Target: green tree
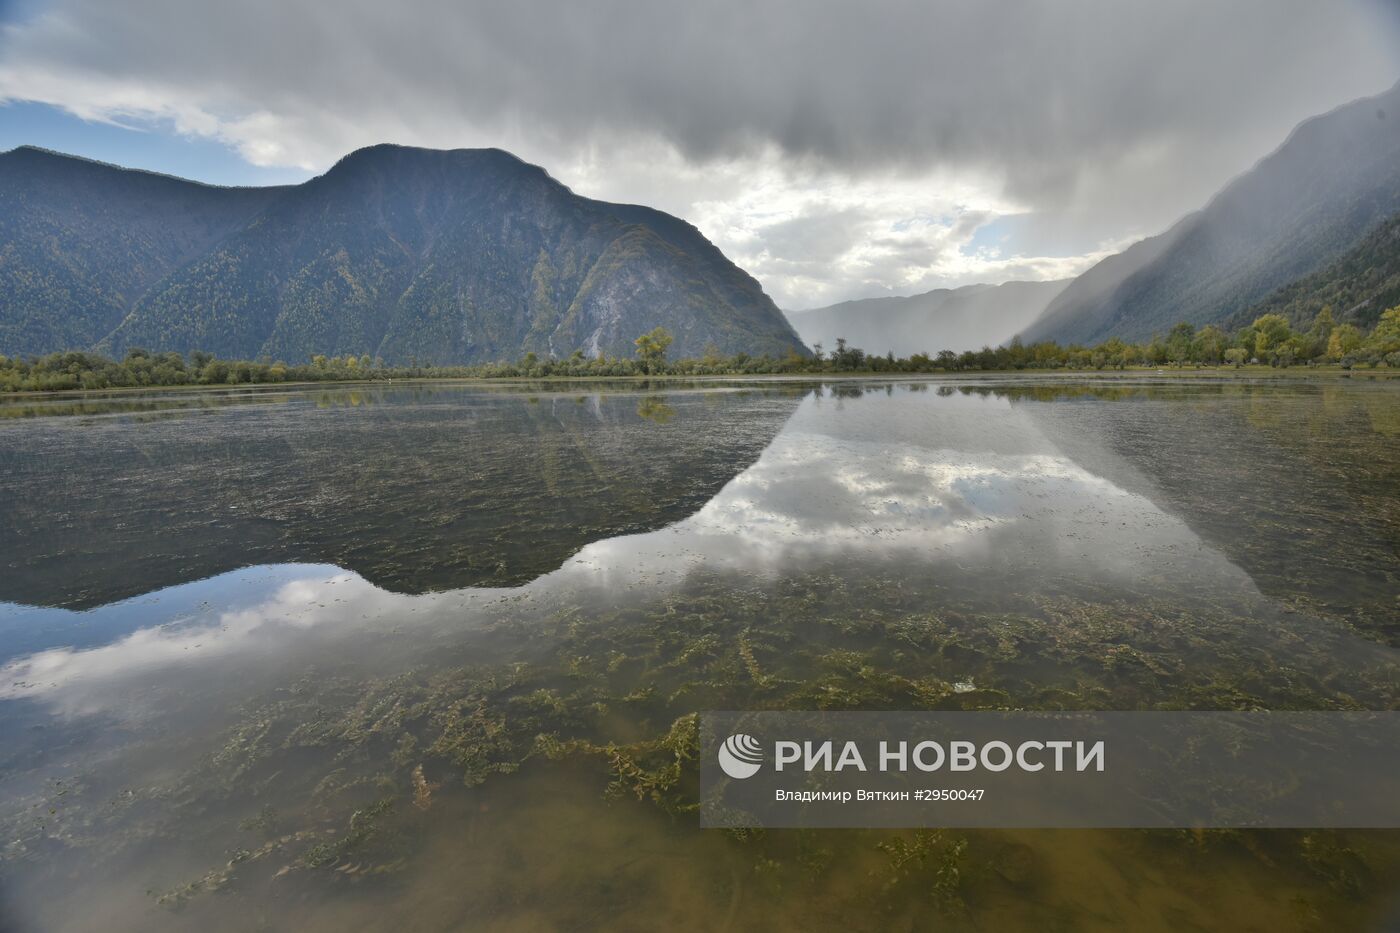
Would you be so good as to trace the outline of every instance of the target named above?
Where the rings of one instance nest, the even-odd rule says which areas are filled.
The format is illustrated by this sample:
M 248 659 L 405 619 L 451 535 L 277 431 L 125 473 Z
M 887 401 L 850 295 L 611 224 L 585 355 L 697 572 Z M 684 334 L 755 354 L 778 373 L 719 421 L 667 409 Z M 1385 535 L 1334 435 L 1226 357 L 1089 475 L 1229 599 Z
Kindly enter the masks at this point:
M 1254 321 L 1252 327 L 1256 334 L 1255 355 L 1261 360 L 1274 360 L 1278 349 L 1293 336 L 1286 318 L 1278 314 L 1265 314 Z
M 1317 341 L 1322 348 L 1326 347 L 1335 326 L 1335 321 L 1331 305 L 1324 305 L 1315 317 L 1308 334 Z
M 634 340 L 637 350 L 637 356 L 641 361 L 646 374 L 652 374 L 658 372 L 664 367 L 667 351 L 675 338 L 663 327 L 658 327 Z
M 1366 349 L 1384 356 L 1396 352 L 1400 352 L 1400 305 L 1384 311 L 1370 337 L 1366 340 L 1364 345 Z
M 1195 333 L 1194 325 L 1183 321 L 1173 327 L 1167 338 L 1167 354 L 1170 361 L 1180 366 L 1192 358 L 1192 352 Z
M 1335 326 L 1328 342 L 1327 351 L 1328 358 L 1334 361 L 1339 361 L 1355 353 L 1361 347 L 1361 335 L 1355 326 L 1348 324 L 1343 324 Z
M 1220 362 L 1228 343 L 1228 339 L 1224 332 L 1214 325 L 1207 325 L 1195 334 L 1192 351 L 1194 359 L 1214 365 Z

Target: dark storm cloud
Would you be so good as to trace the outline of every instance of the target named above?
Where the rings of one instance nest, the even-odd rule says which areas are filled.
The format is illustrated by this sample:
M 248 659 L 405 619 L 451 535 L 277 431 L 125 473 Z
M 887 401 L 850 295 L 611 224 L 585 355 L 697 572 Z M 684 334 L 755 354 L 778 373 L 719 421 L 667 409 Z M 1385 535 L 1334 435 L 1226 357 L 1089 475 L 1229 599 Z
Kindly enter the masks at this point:
M 1384 4 L 1262 0 L 1154 2 L 817 2 L 813 0 L 678 0 L 502 3 L 453 0 L 256 0 L 199 4 L 176 0 L 55 0 L 2 29 L 0 96 L 53 102 L 89 117 L 154 116 L 172 120 L 181 131 L 224 138 L 257 163 L 322 167 L 351 147 L 385 139 L 437 145 L 515 144 L 528 156 L 562 166 L 588 148 L 623 191 L 649 167 L 627 163 L 640 141 L 671 146 L 690 167 L 768 156 L 807 172 L 830 171 L 845 177 L 917 178 L 932 171 L 971 172 L 994 180 L 998 194 L 1039 216 L 1026 230 L 1038 250 L 1071 243 L 1076 253 L 1130 230 L 1146 232 L 1179 214 L 1274 145 L 1296 120 L 1394 82 L 1400 57 Z M 702 176 L 685 182 L 695 201 L 714 198 Z

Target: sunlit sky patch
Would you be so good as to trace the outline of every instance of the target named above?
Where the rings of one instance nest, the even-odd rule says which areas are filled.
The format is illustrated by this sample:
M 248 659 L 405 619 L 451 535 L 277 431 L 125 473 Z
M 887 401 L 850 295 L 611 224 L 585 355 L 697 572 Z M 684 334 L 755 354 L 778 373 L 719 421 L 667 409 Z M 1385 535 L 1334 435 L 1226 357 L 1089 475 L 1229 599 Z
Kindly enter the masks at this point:
M 346 0 L 331 11 L 308 0 L 256 0 L 218 5 L 159 0 L 0 0 L 0 148 L 31 144 L 221 184 L 272 184 L 307 179 L 353 148 L 385 141 L 439 147 L 500 146 L 541 165 L 583 195 L 652 205 L 688 219 L 758 279 L 783 308 L 800 309 L 853 298 L 983 282 L 1067 277 L 1143 235 L 1159 232 L 1277 145 L 1299 120 L 1387 87 L 1400 77 L 1400 30 L 1394 4 L 1379 0 L 1320 4 L 1299 0 L 1025 3 L 848 3 L 769 0 L 765 3 L 596 0 L 587 3 Z

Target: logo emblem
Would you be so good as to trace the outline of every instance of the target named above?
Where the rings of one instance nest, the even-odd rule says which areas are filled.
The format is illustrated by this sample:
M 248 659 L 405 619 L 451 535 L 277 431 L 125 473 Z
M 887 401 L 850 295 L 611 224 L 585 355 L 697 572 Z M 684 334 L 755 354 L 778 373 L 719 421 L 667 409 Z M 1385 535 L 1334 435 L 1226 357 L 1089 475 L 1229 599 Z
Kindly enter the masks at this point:
M 750 735 L 740 733 L 729 736 L 720 747 L 718 753 L 718 761 L 725 774 L 734 779 L 745 779 L 751 777 L 760 769 L 763 759 L 763 753 L 760 743 Z

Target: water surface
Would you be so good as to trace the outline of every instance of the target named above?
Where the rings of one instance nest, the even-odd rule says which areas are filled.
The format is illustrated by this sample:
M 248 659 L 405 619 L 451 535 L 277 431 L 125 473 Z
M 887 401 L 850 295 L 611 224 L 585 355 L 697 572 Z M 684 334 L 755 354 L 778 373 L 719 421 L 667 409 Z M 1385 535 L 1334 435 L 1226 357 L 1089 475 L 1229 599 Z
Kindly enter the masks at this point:
M 741 929 L 1370 929 L 1400 917 L 1400 841 L 1393 832 L 730 832 L 697 830 L 693 714 L 702 709 L 1393 709 L 1400 683 L 1400 388 L 1381 383 L 998 380 L 521 386 L 422 385 L 0 404 L 0 832 L 0 920 L 17 929 Z

